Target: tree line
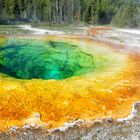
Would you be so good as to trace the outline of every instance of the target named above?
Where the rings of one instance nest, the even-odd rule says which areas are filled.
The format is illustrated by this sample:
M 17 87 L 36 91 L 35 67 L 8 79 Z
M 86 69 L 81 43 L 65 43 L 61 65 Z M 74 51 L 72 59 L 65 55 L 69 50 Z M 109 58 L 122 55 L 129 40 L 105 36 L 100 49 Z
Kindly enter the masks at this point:
M 121 26 L 138 26 L 140 21 L 140 4 L 139 0 L 0 0 L 0 20 L 7 19 L 18 19 L 23 18 L 31 20 L 29 21 L 41 22 L 45 22 L 53 24 L 57 24 L 66 23 L 68 24 L 81 23 L 81 22 L 95 25 L 96 24 L 108 24 L 112 23 Z

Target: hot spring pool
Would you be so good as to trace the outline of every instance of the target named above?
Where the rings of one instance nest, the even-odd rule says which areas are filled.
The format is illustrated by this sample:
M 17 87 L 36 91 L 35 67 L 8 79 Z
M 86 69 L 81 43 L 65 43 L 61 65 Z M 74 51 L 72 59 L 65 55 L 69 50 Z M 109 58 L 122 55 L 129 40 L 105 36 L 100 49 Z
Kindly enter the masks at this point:
M 77 119 L 88 120 L 95 119 L 101 117 L 106 117 L 110 116 L 115 119 L 127 116 L 130 112 L 132 103 L 140 99 L 139 90 L 139 69 L 139 61 L 138 56 L 132 56 L 129 54 L 125 53 L 123 49 L 121 51 L 114 49 L 112 45 L 102 42 L 95 41 L 92 39 L 79 36 L 17 36 L 15 37 L 0 37 L 0 111 L 0 131 L 8 128 L 12 126 L 23 126 L 26 124 L 37 124 L 45 126 L 47 129 L 51 129 L 63 126 L 65 122 L 73 121 Z M 35 118 L 35 114 L 39 114 L 40 118 Z
M 94 63 L 94 58 L 92 55 L 84 53 L 78 46 L 62 42 L 55 42 L 51 41 L 47 42 L 43 41 L 38 41 L 19 39 L 12 39 L 7 41 L 5 45 L 0 48 L 1 55 L 0 60 L 1 58 L 0 68 L 0 72 L 4 73 L 17 78 L 24 79 L 54 79 L 59 80 L 72 77 L 75 76 L 79 76 L 90 72 L 94 70 L 96 67 Z

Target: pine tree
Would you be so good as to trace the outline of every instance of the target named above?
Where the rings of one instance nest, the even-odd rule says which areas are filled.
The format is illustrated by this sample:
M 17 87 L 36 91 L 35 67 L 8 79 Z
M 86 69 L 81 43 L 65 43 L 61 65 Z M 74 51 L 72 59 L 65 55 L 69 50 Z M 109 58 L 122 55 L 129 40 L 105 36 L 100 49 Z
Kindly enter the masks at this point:
M 138 7 L 135 1 L 131 0 L 130 0 L 123 6 L 122 6 L 116 15 L 113 21 L 114 24 L 122 27 L 126 26 L 130 27 L 134 27 L 138 25 L 137 14 L 138 16 Z
M 140 25 L 140 4 L 139 0 L 0 0 L 0 18 L 3 19 L 15 18 L 16 19 L 27 18 L 31 20 L 31 21 L 42 22 L 47 22 L 51 24 L 54 23 L 58 24 L 65 23 L 69 24 L 78 23 L 82 22 L 95 25 L 96 24 L 108 24 L 112 22 L 114 24 L 121 26 L 138 26 L 139 23 Z

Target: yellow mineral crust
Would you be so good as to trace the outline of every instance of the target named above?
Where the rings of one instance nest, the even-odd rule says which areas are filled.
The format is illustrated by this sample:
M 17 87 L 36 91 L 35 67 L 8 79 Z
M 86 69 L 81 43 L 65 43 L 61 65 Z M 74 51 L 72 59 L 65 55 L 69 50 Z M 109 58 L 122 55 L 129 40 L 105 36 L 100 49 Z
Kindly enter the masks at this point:
M 82 119 L 84 120 L 95 119 L 99 117 L 112 117 L 115 119 L 125 117 L 130 113 L 132 104 L 140 99 L 140 87 L 139 60 L 139 56 L 132 55 L 122 52 L 116 51 L 113 47 L 106 43 L 97 42 L 87 38 L 73 37 L 64 37 L 48 36 L 46 37 L 32 37 L 32 39 L 53 40 L 60 40 L 77 44 L 85 51 L 94 51 L 96 47 L 102 51 L 105 51 L 105 55 L 111 56 L 112 54 L 116 59 L 112 62 L 111 66 L 106 69 L 81 76 L 62 80 L 43 80 L 39 79 L 27 80 L 22 80 L 6 76 L 0 73 L 0 130 L 2 131 L 7 129 L 12 126 L 22 126 L 26 124 L 37 124 L 42 125 L 49 129 L 55 128 L 61 126 L 66 122 L 70 121 L 74 121 L 76 119 Z M 27 37 L 21 37 L 24 38 L 29 38 Z

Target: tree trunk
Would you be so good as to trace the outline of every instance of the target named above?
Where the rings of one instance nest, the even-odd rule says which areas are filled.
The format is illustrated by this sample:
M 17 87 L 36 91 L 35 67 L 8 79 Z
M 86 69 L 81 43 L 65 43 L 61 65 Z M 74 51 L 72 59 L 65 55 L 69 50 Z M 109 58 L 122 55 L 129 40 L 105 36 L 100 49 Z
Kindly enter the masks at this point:
M 2 0 L 0 0 L 0 16 L 2 13 Z
M 63 8 L 63 0 L 60 0 L 59 3 L 59 22 L 62 23 L 62 16 L 63 10 L 62 12 Z
M 72 0 L 71 3 L 71 21 L 73 24 L 74 18 L 74 0 Z

